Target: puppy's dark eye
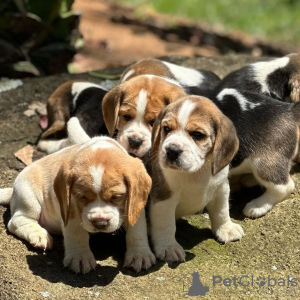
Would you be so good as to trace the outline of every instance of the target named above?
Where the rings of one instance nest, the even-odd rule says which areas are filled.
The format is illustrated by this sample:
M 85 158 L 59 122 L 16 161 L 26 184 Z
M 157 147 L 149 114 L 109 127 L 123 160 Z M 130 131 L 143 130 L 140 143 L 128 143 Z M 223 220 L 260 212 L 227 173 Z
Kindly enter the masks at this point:
M 153 127 L 155 120 L 156 119 L 153 119 L 149 121 L 149 125 L 152 127 Z
M 126 121 L 129 121 L 133 118 L 128 114 L 127 114 L 123 115 L 123 116 Z
M 79 195 L 79 199 L 83 201 L 87 200 L 87 197 L 84 195 Z
M 169 132 L 171 132 L 171 128 L 167 126 L 164 126 L 163 129 L 166 136 Z
M 203 139 L 207 136 L 201 132 L 197 131 L 192 131 L 194 132 L 190 132 L 190 136 L 191 136 L 193 140 L 198 141 Z
M 110 201 L 114 204 L 118 204 L 123 199 L 122 195 L 112 195 L 110 199 Z

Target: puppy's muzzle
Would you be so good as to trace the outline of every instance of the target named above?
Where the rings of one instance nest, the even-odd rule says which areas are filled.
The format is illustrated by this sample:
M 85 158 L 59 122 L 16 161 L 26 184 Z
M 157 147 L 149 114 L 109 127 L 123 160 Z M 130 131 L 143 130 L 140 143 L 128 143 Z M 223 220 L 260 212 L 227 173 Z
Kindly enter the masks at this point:
M 110 221 L 110 219 L 104 218 L 100 218 L 96 219 L 92 221 L 91 222 L 93 226 L 97 229 L 102 230 L 106 229 L 109 225 Z
M 170 162 L 174 162 L 178 159 L 180 155 L 183 151 L 179 146 L 173 144 L 166 147 L 166 153 L 167 157 Z
M 129 146 L 133 149 L 137 149 L 142 145 L 143 141 L 143 139 L 135 137 L 129 137 L 128 140 Z

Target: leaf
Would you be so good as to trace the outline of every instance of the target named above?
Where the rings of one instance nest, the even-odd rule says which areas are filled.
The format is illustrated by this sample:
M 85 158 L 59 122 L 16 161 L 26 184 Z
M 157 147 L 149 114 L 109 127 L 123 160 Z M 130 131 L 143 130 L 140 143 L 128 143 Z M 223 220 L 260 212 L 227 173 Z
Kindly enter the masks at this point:
M 10 12 L 0 15 L 0 37 L 19 47 L 26 51 L 28 49 L 34 48 L 44 43 L 49 35 L 49 28 L 37 15 L 30 13 L 26 15 L 22 15 L 19 13 L 14 13 Z
M 27 166 L 28 165 L 32 163 L 32 159 L 34 150 L 32 146 L 28 145 L 15 152 L 14 155 L 14 156 Z
M 70 41 L 72 37 L 72 31 L 78 28 L 79 21 L 80 17 L 81 16 L 77 14 L 72 12 L 68 16 L 55 20 L 51 25 L 51 33 L 55 39 L 55 40 L 60 41 L 66 41 L 70 42 Z
M 26 6 L 27 12 L 33 13 L 37 15 L 45 22 L 49 24 L 56 18 L 60 15 L 61 0 L 50 0 L 46 1 L 36 0 L 29 0 L 26 2 Z

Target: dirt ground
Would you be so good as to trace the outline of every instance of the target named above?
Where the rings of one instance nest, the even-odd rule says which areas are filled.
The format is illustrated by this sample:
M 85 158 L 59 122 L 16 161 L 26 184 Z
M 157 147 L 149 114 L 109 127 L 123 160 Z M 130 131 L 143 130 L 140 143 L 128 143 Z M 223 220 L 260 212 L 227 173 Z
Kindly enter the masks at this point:
M 184 296 L 182 278 L 184 276 L 185 290 L 191 283 L 191 272 L 198 272 L 202 284 L 210 288 L 204 299 L 300 299 L 299 281 L 300 259 L 299 229 L 300 207 L 299 197 L 300 189 L 299 167 L 295 167 L 292 176 L 296 184 L 296 189 L 287 200 L 278 205 L 264 217 L 254 220 L 243 218 L 242 209 L 258 190 L 248 190 L 232 196 L 231 207 L 231 218 L 243 226 L 246 235 L 241 241 L 222 245 L 215 241 L 210 229 L 210 223 L 206 214 L 193 216 L 179 221 L 177 225 L 177 238 L 187 252 L 187 262 L 170 265 L 160 262 L 149 270 L 138 274 L 122 267 L 125 250 L 124 232 L 115 235 L 105 234 L 91 235 L 91 248 L 96 258 L 98 265 L 95 271 L 85 275 L 77 275 L 63 267 L 63 241 L 61 236 L 54 237 L 54 250 L 44 253 L 36 250 L 27 243 L 10 234 L 7 230 L 7 224 L 11 214 L 8 208 L 0 207 L 0 299 L 95 299 L 180 299 Z M 44 101 L 59 84 L 74 76 L 64 74 L 57 76 L 23 80 L 23 86 L 11 91 L 0 93 L 0 187 L 12 186 L 14 179 L 25 166 L 14 157 L 13 153 L 28 144 L 34 145 L 41 131 L 38 124 L 38 117 L 26 117 L 23 113 L 33 101 Z M 213 70 L 222 76 L 254 59 L 250 57 L 219 57 L 190 59 L 178 58 L 174 60 L 188 66 L 201 67 Z M 221 285 L 213 286 L 213 276 L 221 276 L 222 279 L 235 277 L 251 278 L 249 286 L 227 286 Z M 96 82 L 99 80 L 84 74 L 76 76 Z M 297 287 L 291 287 L 291 278 L 297 278 Z M 270 287 L 267 283 L 274 284 L 275 280 L 278 284 L 280 278 L 281 286 Z M 34 155 L 34 160 L 44 155 L 37 151 Z M 118 74 L 122 69 L 108 70 Z M 253 287 L 250 285 L 253 276 Z
M 139 26 L 118 23 L 111 20 L 111 16 L 114 9 L 111 1 L 83 0 L 75 0 L 73 10 L 81 12 L 81 19 L 79 28 L 84 40 L 85 45 L 74 58 L 71 69 L 75 72 L 80 72 L 110 67 L 114 67 L 123 64 L 129 64 L 139 59 L 167 55 L 179 55 L 192 56 L 196 55 L 211 56 L 219 54 L 218 49 L 207 46 L 198 47 L 190 43 L 185 43 L 174 40 L 175 37 L 170 36 L 169 41 L 161 39 L 158 35 L 146 29 Z M 124 13 L 126 13 L 126 7 L 124 7 Z

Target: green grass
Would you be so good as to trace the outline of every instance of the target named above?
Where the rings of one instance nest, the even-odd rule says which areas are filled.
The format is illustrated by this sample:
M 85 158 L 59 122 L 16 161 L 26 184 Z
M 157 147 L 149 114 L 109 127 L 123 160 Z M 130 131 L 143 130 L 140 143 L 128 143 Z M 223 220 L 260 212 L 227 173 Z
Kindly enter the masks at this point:
M 150 7 L 159 12 L 189 19 L 203 21 L 211 25 L 220 25 L 227 31 L 239 30 L 258 37 L 272 41 L 283 43 L 288 43 L 292 45 L 300 46 L 300 1 L 296 0 L 209 0 L 139 0 L 117 0 L 118 2 L 133 5 L 137 7 L 140 14 L 146 7 Z

